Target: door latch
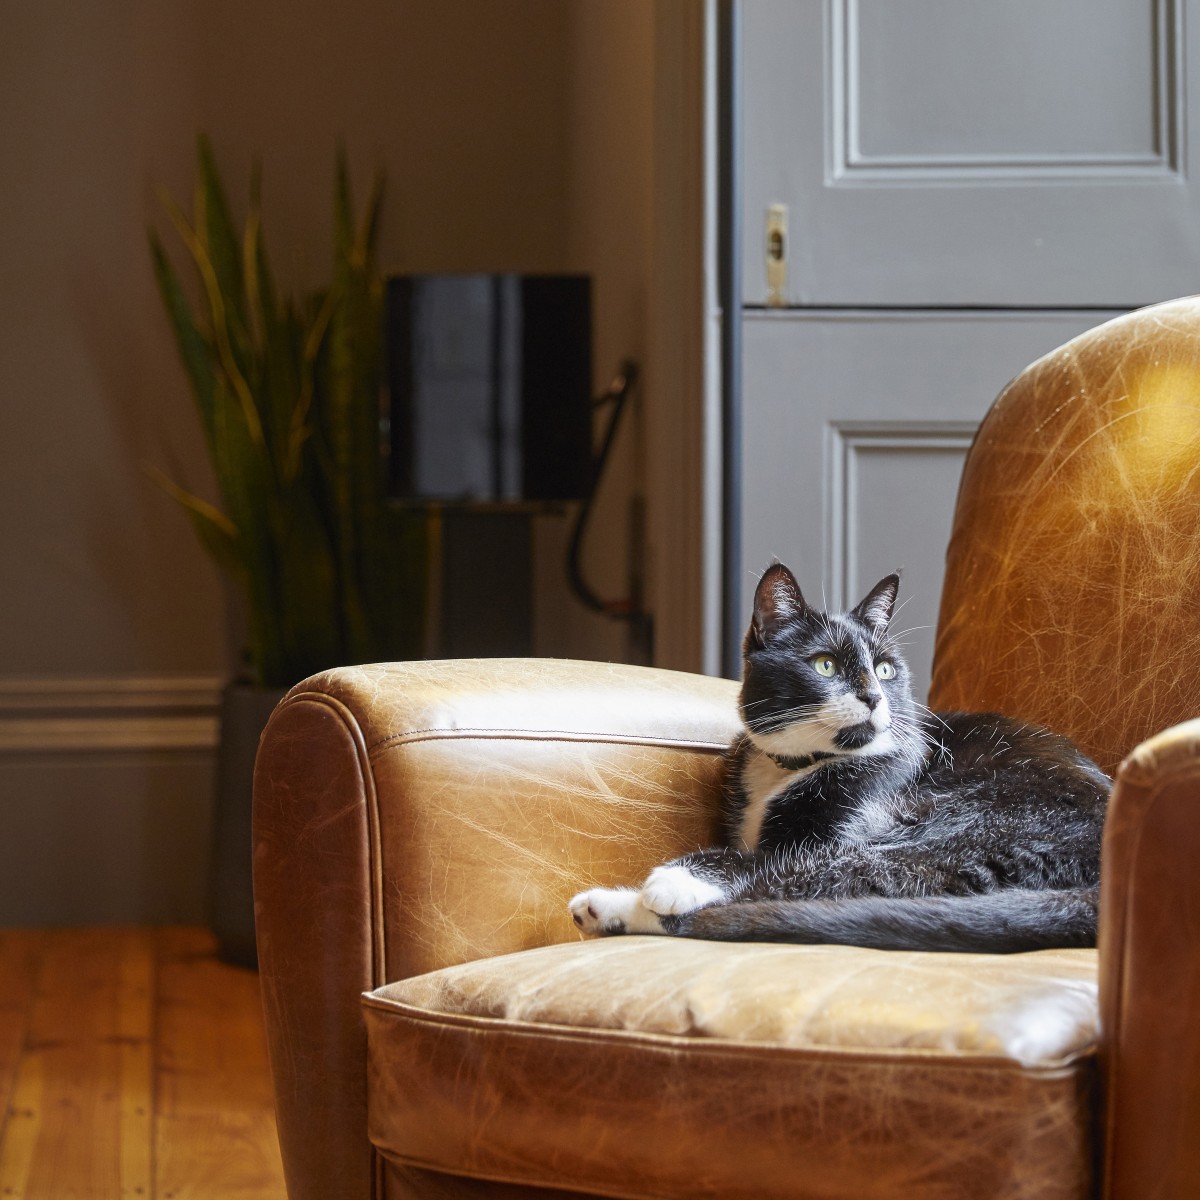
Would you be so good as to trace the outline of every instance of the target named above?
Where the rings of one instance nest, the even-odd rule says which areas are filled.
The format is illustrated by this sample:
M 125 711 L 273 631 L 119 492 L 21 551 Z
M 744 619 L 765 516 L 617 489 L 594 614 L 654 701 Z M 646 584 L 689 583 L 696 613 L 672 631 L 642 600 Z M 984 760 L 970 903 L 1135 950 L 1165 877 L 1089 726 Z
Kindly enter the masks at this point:
M 768 291 L 767 292 L 767 306 L 777 307 L 786 305 L 787 248 L 787 224 L 788 210 L 785 204 L 771 204 L 767 209 L 765 247 Z

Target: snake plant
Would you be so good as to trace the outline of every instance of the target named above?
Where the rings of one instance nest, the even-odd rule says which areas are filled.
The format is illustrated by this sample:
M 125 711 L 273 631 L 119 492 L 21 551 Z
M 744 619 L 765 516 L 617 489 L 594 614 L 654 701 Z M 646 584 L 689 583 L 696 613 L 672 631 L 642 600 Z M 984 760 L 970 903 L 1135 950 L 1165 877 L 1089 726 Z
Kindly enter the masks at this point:
M 420 656 L 424 623 L 425 537 L 421 515 L 388 504 L 383 483 L 380 424 L 382 282 L 375 265 L 382 182 L 377 176 L 364 211 L 356 221 L 345 154 L 339 151 L 335 173 L 332 277 L 322 291 L 301 297 L 281 296 L 270 267 L 262 230 L 260 169 L 252 171 L 248 215 L 238 232 L 208 138 L 198 138 L 194 207 L 190 220 L 168 195 L 163 203 L 194 267 L 198 284 L 191 299 L 153 229 L 149 240 L 157 282 L 191 388 L 216 480 L 220 503 L 212 503 L 155 470 L 154 477 L 182 505 L 206 550 L 245 596 L 248 634 L 247 663 L 252 681 L 268 687 L 286 686 L 327 666 Z

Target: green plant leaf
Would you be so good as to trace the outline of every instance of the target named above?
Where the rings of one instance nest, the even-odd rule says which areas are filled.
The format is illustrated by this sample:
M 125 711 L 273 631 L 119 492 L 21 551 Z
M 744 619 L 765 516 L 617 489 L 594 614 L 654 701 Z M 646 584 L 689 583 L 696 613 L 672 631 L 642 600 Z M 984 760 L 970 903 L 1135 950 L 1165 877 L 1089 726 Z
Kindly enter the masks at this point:
M 214 378 L 213 371 L 214 348 L 209 341 L 196 327 L 187 298 L 156 234 L 151 230 L 149 237 L 155 274 L 160 294 L 174 333 L 178 352 L 190 382 L 208 446 L 212 451 Z
M 261 354 L 267 336 L 266 326 L 271 314 L 266 312 L 260 271 L 261 265 L 265 260 L 261 235 L 261 164 L 256 160 L 252 168 L 249 206 L 242 241 L 241 263 L 242 283 L 246 301 L 247 330 L 252 348 Z M 273 302 L 273 295 L 267 298 Z
M 362 269 L 367 270 L 371 269 L 377 244 L 381 210 L 385 181 L 382 172 L 377 172 L 373 180 L 371 191 L 355 244 L 355 263 Z
M 243 420 L 250 435 L 256 442 L 265 445 L 262 423 L 249 383 L 237 363 L 230 341 L 226 307 L 218 275 L 204 243 L 182 212 L 169 196 L 163 196 L 163 203 L 192 257 L 206 294 L 210 307 L 212 344 L 215 350 L 215 357 L 241 407 Z
M 380 660 L 410 660 L 424 657 L 428 579 L 430 570 L 429 556 L 432 550 L 428 515 L 424 509 L 397 505 L 383 507 L 370 540 L 371 550 L 364 563 L 365 603 L 369 617 L 369 644 L 365 657 Z
M 244 571 L 237 528 L 222 512 L 213 505 L 178 485 L 156 467 L 146 466 L 146 474 L 161 488 L 184 508 L 203 545 L 221 569 L 237 579 Z
M 241 267 L 241 244 L 233 223 L 230 208 L 210 141 L 204 133 L 197 137 L 197 196 L 200 207 L 195 215 L 197 231 L 212 264 L 231 330 L 240 335 L 246 328 L 246 317 L 243 299 L 243 279 Z

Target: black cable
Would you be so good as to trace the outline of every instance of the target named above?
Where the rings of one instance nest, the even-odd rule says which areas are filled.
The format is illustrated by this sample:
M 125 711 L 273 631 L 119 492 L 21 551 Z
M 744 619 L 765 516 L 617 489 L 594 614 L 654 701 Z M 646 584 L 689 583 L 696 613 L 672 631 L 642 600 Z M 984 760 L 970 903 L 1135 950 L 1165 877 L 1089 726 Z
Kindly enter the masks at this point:
M 607 602 L 595 592 L 584 577 L 581 559 L 584 539 L 594 500 L 625 410 L 639 378 L 639 366 L 634 360 L 626 359 L 607 389 L 594 403 L 596 407 L 612 404 L 612 412 L 602 438 L 600 448 L 593 460 L 591 483 L 587 494 L 581 502 L 572 533 L 567 556 L 567 573 L 572 589 L 583 604 L 591 610 L 613 619 L 638 623 L 645 617 L 632 598 Z

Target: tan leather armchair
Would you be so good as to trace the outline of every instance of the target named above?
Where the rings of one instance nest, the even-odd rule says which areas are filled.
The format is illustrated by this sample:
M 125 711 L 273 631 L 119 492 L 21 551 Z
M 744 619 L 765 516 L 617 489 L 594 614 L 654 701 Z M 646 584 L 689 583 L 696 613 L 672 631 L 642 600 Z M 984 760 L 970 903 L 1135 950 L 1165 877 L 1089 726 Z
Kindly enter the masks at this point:
M 1200 721 L 1200 674 L 1194 662 L 1200 599 L 1200 302 L 1178 301 L 1117 319 L 1031 366 L 996 401 L 967 460 L 948 559 L 931 702 L 938 708 L 1002 709 L 1071 734 L 1117 777 L 1105 839 L 1100 949 L 1001 956 L 888 953 L 842 947 L 728 946 L 655 937 L 581 942 L 564 905 L 582 885 L 635 882 L 666 857 L 711 841 L 724 747 L 736 729 L 734 683 L 634 667 L 549 661 L 428 662 L 333 670 L 297 686 L 275 712 L 264 736 L 256 770 L 254 862 L 258 943 L 281 1141 L 291 1200 L 382 1197 L 854 1198 L 1076 1197 L 1175 1200 L 1200 1193 Z

